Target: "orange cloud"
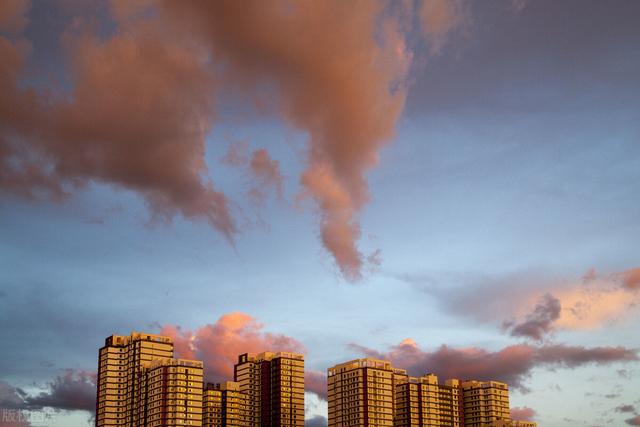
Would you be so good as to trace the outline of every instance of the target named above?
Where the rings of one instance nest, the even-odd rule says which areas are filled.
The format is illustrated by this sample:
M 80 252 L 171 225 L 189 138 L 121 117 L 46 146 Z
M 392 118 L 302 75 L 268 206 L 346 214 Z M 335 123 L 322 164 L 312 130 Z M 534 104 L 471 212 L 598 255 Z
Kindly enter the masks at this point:
M 496 320 L 497 313 L 504 315 L 506 306 L 512 312 L 508 319 L 504 321 L 503 328 L 515 336 L 527 337 L 540 341 L 558 329 L 571 330 L 589 330 L 608 326 L 627 320 L 638 314 L 640 307 L 640 289 L 638 285 L 640 278 L 640 269 L 636 268 L 624 271 L 600 275 L 595 269 L 591 269 L 580 278 L 565 281 L 553 280 L 527 280 L 520 277 L 479 286 L 477 291 L 489 297 L 489 303 L 484 307 L 479 307 L 475 302 L 477 295 L 466 290 L 464 295 L 452 297 L 442 294 L 441 298 L 451 298 L 450 304 L 464 305 L 465 312 L 477 317 L 490 320 Z
M 419 10 L 419 17 L 422 34 L 427 42 L 429 50 L 432 54 L 436 54 L 440 53 L 447 40 L 447 37 L 454 31 L 466 23 L 469 18 L 463 0 L 422 0 Z
M 70 92 L 59 98 L 35 92 L 17 84 L 25 56 L 12 41 L 1 40 L 3 98 L 0 102 L 0 167 L 0 188 L 22 195 L 58 199 L 93 181 L 132 190 L 144 198 L 154 216 L 168 220 L 179 214 L 189 219 L 206 221 L 231 240 L 238 231 L 225 195 L 206 179 L 207 167 L 204 160 L 205 138 L 215 122 L 215 104 L 221 87 L 230 88 L 246 100 L 269 99 L 265 108 L 308 136 L 307 167 L 300 180 L 304 194 L 314 200 L 320 212 L 320 239 L 348 280 L 359 280 L 366 259 L 356 246 L 361 233 L 357 215 L 370 198 L 365 174 L 377 164 L 379 150 L 391 140 L 406 99 L 406 77 L 412 57 L 405 44 L 402 24 L 383 1 L 334 1 L 289 3 L 278 0 L 263 0 L 240 4 L 234 1 L 181 3 L 153 0 L 141 2 L 112 2 L 110 11 L 116 30 L 105 39 L 75 19 L 64 41 L 70 57 Z M 282 177 L 258 157 L 255 166 L 260 177 L 280 182 Z
M 527 407 L 514 407 L 510 409 L 510 414 L 512 419 L 517 420 L 522 420 L 531 421 L 535 418 L 536 412 L 534 409 Z
M 634 284 L 638 279 L 640 269 L 634 269 L 623 272 L 604 275 L 599 275 L 594 271 L 582 281 L 570 283 L 559 287 L 553 291 L 553 295 L 559 299 L 562 309 L 556 324 L 557 328 L 574 329 L 593 329 L 624 320 L 637 311 L 640 304 L 640 293 Z
M 261 195 L 263 194 L 263 188 L 273 187 L 275 190 L 278 198 L 283 199 L 283 183 L 284 179 L 280 171 L 279 161 L 271 159 L 266 149 L 258 149 L 253 152 L 251 159 L 249 163 L 250 169 L 260 186 L 253 189 Z
M 19 33 L 23 31 L 28 22 L 26 15 L 31 5 L 30 0 L 3 0 L 0 4 L 0 31 L 10 33 Z
M 304 352 L 305 348 L 299 341 L 285 335 L 268 333 L 263 331 L 264 326 L 251 316 L 240 312 L 235 312 L 221 316 L 214 324 L 207 324 L 192 331 L 182 330 L 179 326 L 167 325 L 162 328 L 161 334 L 173 338 L 176 357 L 203 360 L 205 365 L 205 374 L 207 381 L 218 382 L 233 379 L 233 366 L 237 361 L 238 355 L 249 352 L 278 351 Z
M 404 105 L 406 93 L 403 83 L 409 59 L 403 44 L 404 37 L 397 28 L 386 23 L 380 32 L 377 24 L 383 11 L 383 3 L 374 1 L 352 2 L 317 2 L 285 3 L 277 1 L 258 1 L 249 7 L 233 2 L 198 2 L 178 6 L 173 2 L 163 2 L 166 14 L 182 22 L 184 27 L 197 34 L 211 46 L 214 56 L 223 59 L 229 72 L 225 77 L 249 91 L 263 83 L 274 84 L 276 95 L 272 108 L 292 126 L 309 134 L 308 166 L 301 180 L 305 193 L 316 201 L 321 214 L 321 241 L 335 259 L 344 276 L 350 280 L 358 280 L 362 275 L 363 257 L 355 244 L 361 234 L 356 216 L 369 197 L 365 172 L 376 165 L 379 149 L 393 137 L 395 125 Z

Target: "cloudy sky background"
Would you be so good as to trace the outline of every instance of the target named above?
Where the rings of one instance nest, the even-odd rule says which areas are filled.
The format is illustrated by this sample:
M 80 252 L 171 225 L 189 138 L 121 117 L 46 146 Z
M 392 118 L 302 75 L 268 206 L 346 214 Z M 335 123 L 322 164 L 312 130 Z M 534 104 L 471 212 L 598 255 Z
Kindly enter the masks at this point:
M 638 329 L 640 212 L 640 3 L 632 1 L 450 1 L 348 4 L 261 2 L 248 8 L 192 2 L 180 10 L 172 2 L 110 3 L 6 1 L 0 9 L 0 243 L 0 408 L 57 410 L 49 425 L 89 426 L 98 349 L 107 335 L 140 330 L 170 334 L 181 356 L 205 359 L 208 379 L 224 380 L 238 352 L 283 348 L 306 352 L 308 418 L 317 424 L 326 413 L 322 373 L 333 364 L 364 355 L 388 358 L 413 373 L 506 380 L 512 385 L 511 405 L 543 426 L 640 425 Z

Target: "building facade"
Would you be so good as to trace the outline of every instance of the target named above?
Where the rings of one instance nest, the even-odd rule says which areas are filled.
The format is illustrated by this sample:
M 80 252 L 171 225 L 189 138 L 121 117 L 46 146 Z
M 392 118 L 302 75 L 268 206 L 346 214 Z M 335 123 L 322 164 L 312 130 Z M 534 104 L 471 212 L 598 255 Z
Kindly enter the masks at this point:
M 499 422 L 510 422 L 509 394 L 508 384 L 495 381 L 476 381 L 472 380 L 462 382 L 464 422 L 465 427 L 483 427 Z
M 406 377 L 406 371 L 392 367 L 389 361 L 368 358 L 354 360 L 340 364 L 328 369 L 328 426 L 333 427 L 362 426 L 374 426 L 389 427 L 394 425 L 394 409 L 395 383 L 403 381 Z
M 246 353 L 239 356 L 238 362 L 234 367 L 234 381 L 238 383 L 240 392 L 246 394 L 248 403 L 247 417 L 248 427 L 304 427 L 304 356 L 300 354 L 287 352 L 264 352 L 259 354 L 251 353 Z
M 203 422 L 203 427 L 248 427 L 248 396 L 240 391 L 240 384 L 236 382 L 228 381 L 227 382 L 216 384 L 209 383 L 205 386 L 203 398 L 204 411 Z
M 459 384 L 458 380 L 449 380 L 444 384 L 439 384 L 437 376 L 430 374 L 421 377 L 409 377 L 404 381 L 396 384 L 396 407 L 394 425 L 400 427 L 444 427 L 460 427 L 461 420 Z
M 99 351 L 95 426 L 99 427 L 106 426 L 136 427 L 143 426 L 201 426 L 202 402 L 203 364 L 199 361 L 173 359 L 173 343 L 170 338 L 152 334 L 134 332 L 129 336 L 112 335 L 105 340 L 105 344 Z

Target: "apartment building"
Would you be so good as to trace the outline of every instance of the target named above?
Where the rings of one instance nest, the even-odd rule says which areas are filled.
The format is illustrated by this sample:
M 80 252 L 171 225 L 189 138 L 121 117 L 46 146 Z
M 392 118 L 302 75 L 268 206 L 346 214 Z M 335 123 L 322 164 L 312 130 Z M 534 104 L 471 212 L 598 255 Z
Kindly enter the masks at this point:
M 199 361 L 173 359 L 173 341 L 168 337 L 144 333 L 134 332 L 127 336 L 113 335 L 105 339 L 105 344 L 99 351 L 95 426 L 110 426 L 135 427 L 144 426 L 201 426 L 202 400 L 202 378 L 203 364 Z
M 304 356 L 300 354 L 287 352 L 265 352 L 257 354 L 251 353 L 240 354 L 238 362 L 234 367 L 234 381 L 239 384 L 239 390 L 247 395 L 248 404 L 247 419 L 249 427 L 304 427 Z
M 248 408 L 249 403 L 247 394 L 240 391 L 240 384 L 236 382 L 229 381 L 216 384 L 209 383 L 205 386 L 203 398 L 204 411 L 203 418 L 203 427 L 245 427 L 249 426 L 248 417 Z
M 328 369 L 328 426 L 333 427 L 360 426 L 378 426 L 382 427 L 394 425 L 394 409 L 395 383 L 403 381 L 406 377 L 406 371 L 392 367 L 391 362 L 369 358 L 351 360 Z
M 460 427 L 459 382 L 455 380 L 449 380 L 444 384 L 439 384 L 437 376 L 431 373 L 421 377 L 409 377 L 403 382 L 396 384 L 396 408 L 394 425 L 400 427 L 439 427 L 443 426 L 452 427 Z
M 501 421 L 510 421 L 509 398 L 508 384 L 496 381 L 478 381 L 473 380 L 461 382 L 463 398 L 464 427 L 485 427 Z

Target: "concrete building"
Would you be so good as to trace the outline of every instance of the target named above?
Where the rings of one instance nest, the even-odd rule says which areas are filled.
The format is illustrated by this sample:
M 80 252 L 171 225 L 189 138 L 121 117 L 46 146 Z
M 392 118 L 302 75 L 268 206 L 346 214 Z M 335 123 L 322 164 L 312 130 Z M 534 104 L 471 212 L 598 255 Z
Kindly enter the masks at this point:
M 129 336 L 112 335 L 105 340 L 105 344 L 99 351 L 95 426 L 99 427 L 106 426 L 138 427 L 173 426 L 201 426 L 202 402 L 203 364 L 199 361 L 173 359 L 173 343 L 170 338 L 152 334 L 134 332 Z
M 429 374 L 422 377 L 409 377 L 403 382 L 396 384 L 396 408 L 394 425 L 401 427 L 423 426 L 434 427 L 446 426 L 451 427 L 459 427 L 461 422 L 460 403 L 459 399 L 460 395 L 459 382 L 455 380 L 449 380 L 444 384 L 439 384 L 437 375 Z
M 203 427 L 246 427 L 249 425 L 248 418 L 248 399 L 246 394 L 240 391 L 240 384 L 236 382 L 228 381 L 227 382 L 216 384 L 209 383 L 205 386 L 203 398 L 204 411 L 203 418 Z
M 369 358 L 354 360 L 340 364 L 328 369 L 328 426 L 333 427 L 360 426 L 394 426 L 394 409 L 395 383 L 403 381 L 406 377 L 406 371 L 391 367 L 391 362 Z
M 147 401 L 143 404 L 146 410 L 144 426 L 151 427 L 178 426 L 202 426 L 203 406 L 203 367 L 202 362 L 182 359 L 155 359 L 150 365 L 145 374 Z
M 483 427 L 491 425 L 496 422 L 506 422 L 510 421 L 509 398 L 508 384 L 495 381 L 478 381 L 472 380 L 462 382 L 464 422 L 464 427 Z
M 234 367 L 234 379 L 239 385 L 239 390 L 247 395 L 248 405 L 247 419 L 249 427 L 304 427 L 304 356 L 301 354 L 285 352 L 264 352 L 258 354 L 246 353 L 239 356 L 238 362 Z

